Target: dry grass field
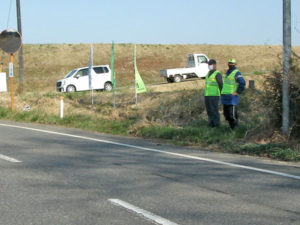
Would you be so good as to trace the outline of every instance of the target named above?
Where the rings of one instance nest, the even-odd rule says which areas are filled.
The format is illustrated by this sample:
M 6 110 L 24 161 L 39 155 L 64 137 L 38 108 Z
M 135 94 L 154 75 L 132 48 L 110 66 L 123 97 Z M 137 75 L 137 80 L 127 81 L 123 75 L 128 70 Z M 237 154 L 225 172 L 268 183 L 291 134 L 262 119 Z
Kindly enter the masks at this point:
M 280 61 L 279 57 L 283 48 L 279 46 L 253 46 L 207 45 L 145 45 L 137 45 L 137 64 L 141 75 L 149 91 L 156 93 L 169 92 L 166 96 L 175 95 L 174 92 L 182 90 L 198 90 L 202 88 L 204 84 L 203 80 L 196 80 L 179 83 L 165 84 L 161 84 L 166 81 L 160 77 L 159 71 L 164 68 L 171 68 L 186 67 L 187 63 L 186 55 L 190 53 L 204 53 L 210 58 L 215 58 L 218 63 L 218 70 L 225 72 L 228 58 L 236 58 L 238 62 L 238 67 L 245 76 L 246 80 L 255 79 L 257 88 L 261 88 L 264 78 L 271 70 L 280 65 Z M 21 95 L 18 94 L 19 79 L 18 68 L 18 58 L 16 54 L 14 66 L 15 79 L 15 105 L 16 109 L 22 110 L 26 104 L 30 104 L 33 108 L 38 107 L 42 107 L 47 111 L 57 111 L 59 102 L 54 99 L 47 99 L 39 97 L 48 92 L 56 92 L 55 87 L 57 81 L 74 68 L 87 66 L 89 58 L 90 45 L 86 44 L 66 44 L 56 45 L 45 44 L 41 45 L 23 45 L 24 58 L 25 92 Z M 134 101 L 133 96 L 134 89 L 133 48 L 133 44 L 115 44 L 115 66 L 117 86 L 122 93 L 127 92 L 131 93 L 128 98 Z M 110 64 L 111 44 L 94 44 L 94 65 L 106 64 Z M 4 70 L 8 72 L 8 62 L 9 58 L 7 54 L 0 52 L 0 60 L 4 65 Z M 8 93 L 0 93 L 1 104 L 9 107 L 10 99 Z M 100 93 L 99 96 L 108 95 L 107 99 L 111 99 L 110 94 Z M 294 51 L 300 54 L 300 47 L 296 47 Z M 35 98 L 34 96 L 39 99 L 36 101 L 29 101 L 30 98 Z
M 150 45 L 142 44 L 137 46 L 137 63 L 141 76 L 146 84 L 157 83 L 164 81 L 160 76 L 159 71 L 165 68 L 172 68 L 187 67 L 187 61 L 186 56 L 190 53 L 204 53 L 210 58 L 216 58 L 219 70 L 225 71 L 228 58 L 236 58 L 238 62 L 238 67 L 244 74 L 259 73 L 272 70 L 280 63 L 279 57 L 283 49 L 279 46 L 271 46 L 267 45 L 261 46 L 207 45 Z M 78 67 L 88 66 L 90 45 L 86 44 L 62 44 L 58 45 L 46 44 L 40 45 L 23 45 L 24 56 L 25 90 L 30 92 L 35 91 L 54 91 L 56 81 L 61 78 L 71 70 Z M 117 87 L 132 85 L 134 71 L 133 68 L 133 44 L 115 44 L 115 67 L 117 83 Z M 106 64 L 110 64 L 111 44 L 94 44 L 94 65 Z M 3 52 L 0 52 L 0 60 L 4 65 L 4 70 L 7 71 L 8 67 L 9 56 Z M 18 86 L 18 58 L 16 54 L 14 66 L 15 80 L 16 86 Z M 300 55 L 300 47 L 296 47 L 292 49 Z

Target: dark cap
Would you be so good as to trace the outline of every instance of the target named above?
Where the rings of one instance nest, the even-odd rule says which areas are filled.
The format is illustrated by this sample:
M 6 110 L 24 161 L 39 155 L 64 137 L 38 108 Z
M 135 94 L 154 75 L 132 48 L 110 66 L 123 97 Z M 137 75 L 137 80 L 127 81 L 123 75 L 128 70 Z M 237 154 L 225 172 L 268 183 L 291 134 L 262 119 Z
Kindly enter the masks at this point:
M 212 59 L 211 58 L 208 62 L 208 65 L 211 65 L 216 64 L 216 60 Z

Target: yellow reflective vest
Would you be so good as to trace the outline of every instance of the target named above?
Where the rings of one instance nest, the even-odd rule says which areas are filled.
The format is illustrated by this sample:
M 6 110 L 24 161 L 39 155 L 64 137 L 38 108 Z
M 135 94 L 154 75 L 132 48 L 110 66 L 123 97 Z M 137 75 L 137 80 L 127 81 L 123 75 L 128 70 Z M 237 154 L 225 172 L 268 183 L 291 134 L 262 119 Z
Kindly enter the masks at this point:
M 207 96 L 220 96 L 220 90 L 216 79 L 216 75 L 221 72 L 218 71 L 217 69 L 214 73 L 209 76 L 209 72 L 206 76 L 205 81 L 205 91 L 204 95 Z
M 225 77 L 225 79 L 221 93 L 222 94 L 231 94 L 237 91 L 238 85 L 238 84 L 235 79 L 235 76 L 237 72 L 239 72 L 240 71 L 236 69 L 232 71 L 229 75 Z

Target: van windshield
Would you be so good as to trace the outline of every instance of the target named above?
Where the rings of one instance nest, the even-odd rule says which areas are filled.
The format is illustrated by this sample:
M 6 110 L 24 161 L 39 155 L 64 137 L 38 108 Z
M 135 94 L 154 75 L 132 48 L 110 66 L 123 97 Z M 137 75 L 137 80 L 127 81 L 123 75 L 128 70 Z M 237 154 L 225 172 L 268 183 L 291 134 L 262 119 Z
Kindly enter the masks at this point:
M 77 70 L 74 70 L 72 71 L 65 76 L 64 78 L 68 78 L 72 76 Z

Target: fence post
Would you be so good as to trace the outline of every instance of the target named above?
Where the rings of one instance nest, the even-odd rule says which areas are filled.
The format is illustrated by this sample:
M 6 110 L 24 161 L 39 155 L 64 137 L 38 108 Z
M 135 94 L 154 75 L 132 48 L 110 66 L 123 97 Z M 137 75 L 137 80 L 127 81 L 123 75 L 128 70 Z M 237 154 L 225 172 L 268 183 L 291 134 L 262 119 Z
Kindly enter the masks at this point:
M 255 81 L 253 80 L 249 80 L 249 88 L 254 89 L 255 89 Z

